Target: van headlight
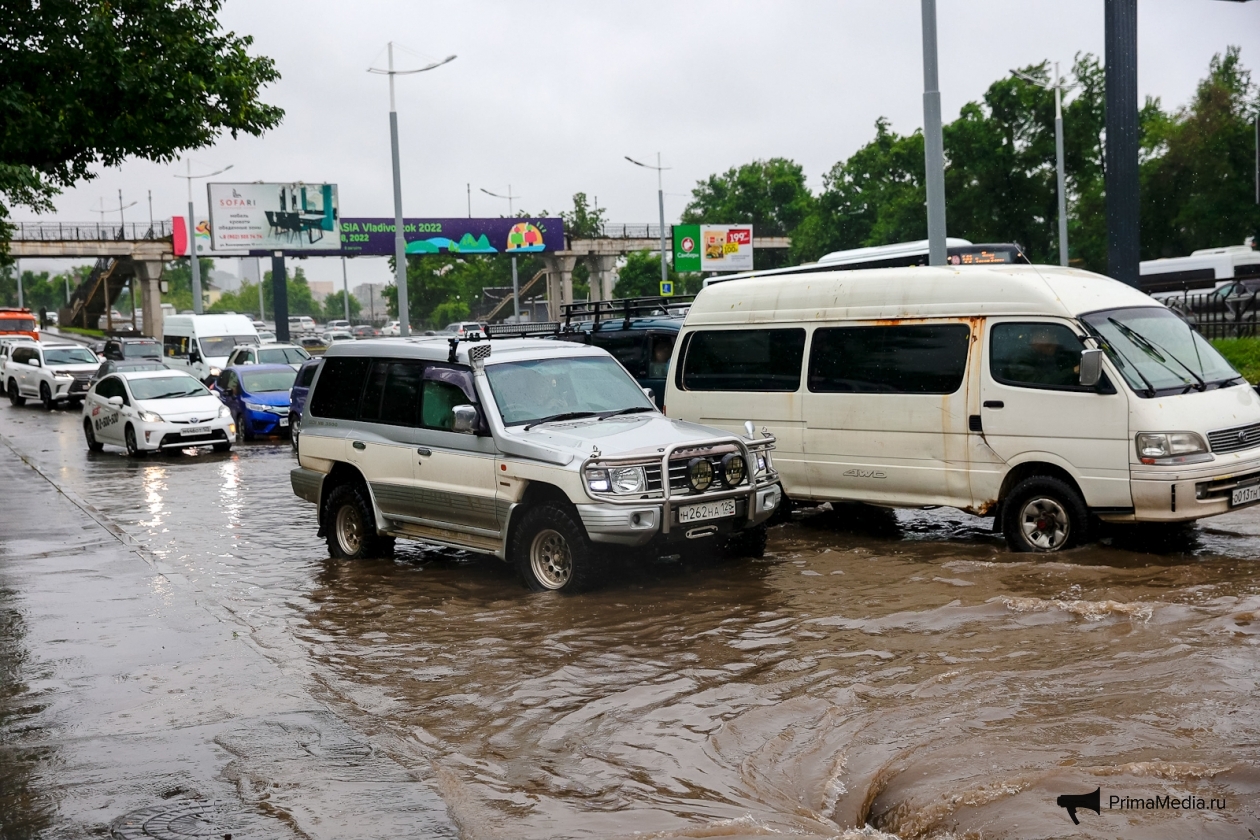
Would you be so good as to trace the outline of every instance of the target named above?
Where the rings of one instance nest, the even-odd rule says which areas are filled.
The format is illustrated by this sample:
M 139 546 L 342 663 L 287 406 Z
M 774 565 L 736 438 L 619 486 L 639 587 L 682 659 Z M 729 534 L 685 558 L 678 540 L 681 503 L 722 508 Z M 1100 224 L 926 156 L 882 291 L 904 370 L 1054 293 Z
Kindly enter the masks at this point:
M 1151 465 L 1166 465 L 1208 462 L 1213 459 L 1204 440 L 1199 434 L 1192 432 L 1172 432 L 1170 433 L 1139 433 L 1136 437 L 1137 452 L 1141 463 Z
M 611 468 L 587 469 L 586 476 L 588 487 L 592 492 L 601 493 L 628 494 L 645 492 L 647 488 L 646 475 L 643 467 L 615 467 Z

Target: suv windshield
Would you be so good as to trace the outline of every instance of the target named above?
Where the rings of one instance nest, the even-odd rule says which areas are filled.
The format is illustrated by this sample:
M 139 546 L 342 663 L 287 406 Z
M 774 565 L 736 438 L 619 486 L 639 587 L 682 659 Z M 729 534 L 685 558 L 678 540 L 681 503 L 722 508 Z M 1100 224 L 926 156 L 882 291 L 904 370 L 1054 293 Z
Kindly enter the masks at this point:
M 166 377 L 129 379 L 128 383 L 134 397 L 138 400 L 177 398 L 204 395 L 210 393 L 197 379 L 184 374 Z
M 505 425 L 529 424 L 552 416 L 573 414 L 592 415 L 632 408 L 641 408 L 651 411 L 654 407 L 640 388 L 613 359 L 605 357 L 547 359 L 487 365 L 486 374 Z
M 131 342 L 125 343 L 120 347 L 125 358 L 160 358 L 161 354 L 161 349 L 157 342 L 153 341 L 149 342 Z
M 1203 337 L 1170 311 L 1161 307 L 1134 307 L 1092 313 L 1081 318 L 1093 334 L 1102 339 L 1105 351 L 1135 392 L 1148 397 L 1186 392 L 1192 389 L 1204 390 L 1237 383 L 1242 377 Z
M 99 360 L 91 351 L 85 348 L 49 348 L 44 351 L 44 362 L 49 365 L 62 364 L 98 364 Z
M 257 353 L 260 364 L 298 364 L 312 357 L 306 351 L 296 347 L 283 348 L 261 349 Z
M 293 384 L 296 377 L 296 371 L 290 370 L 272 370 L 252 372 L 241 372 L 244 389 L 248 392 L 253 393 L 284 391 L 289 390 Z
M 227 357 L 236 345 L 255 345 L 259 343 L 257 336 L 253 335 L 239 335 L 237 336 L 205 336 L 200 338 L 201 351 L 203 356 L 208 358 L 221 357 Z

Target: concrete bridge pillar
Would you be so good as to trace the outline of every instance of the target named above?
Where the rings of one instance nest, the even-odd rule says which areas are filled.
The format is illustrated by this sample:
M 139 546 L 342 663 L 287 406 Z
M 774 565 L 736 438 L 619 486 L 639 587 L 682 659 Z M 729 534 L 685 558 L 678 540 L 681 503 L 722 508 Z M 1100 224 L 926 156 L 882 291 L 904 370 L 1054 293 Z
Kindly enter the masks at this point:
M 615 271 L 618 254 L 589 254 L 586 259 L 590 270 L 590 286 L 591 300 L 596 301 L 613 299 L 613 289 L 616 280 Z
M 561 305 L 573 303 L 573 294 L 572 273 L 577 261 L 577 256 L 551 255 L 543 257 L 548 270 L 547 282 L 548 316 L 551 321 L 559 321 L 562 316 Z
M 163 315 L 161 307 L 160 281 L 164 263 L 160 260 L 142 260 L 136 259 L 134 263 L 136 272 L 136 280 L 142 289 L 140 295 L 143 314 L 142 333 L 159 341 L 163 340 Z

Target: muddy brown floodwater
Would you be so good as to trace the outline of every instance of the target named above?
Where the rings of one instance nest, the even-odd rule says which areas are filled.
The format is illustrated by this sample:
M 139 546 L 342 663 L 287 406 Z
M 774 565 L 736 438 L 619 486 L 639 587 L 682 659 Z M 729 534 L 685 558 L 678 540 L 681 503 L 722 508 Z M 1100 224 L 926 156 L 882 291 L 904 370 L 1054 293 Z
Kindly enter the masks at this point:
M 180 571 L 185 581 L 228 611 L 262 650 L 304 681 L 312 693 L 404 765 L 434 774 L 450 814 L 466 838 L 815 836 L 1232 838 L 1260 836 L 1260 671 L 1260 509 L 1238 512 L 1177 531 L 1109 534 L 1102 543 L 1047 560 L 1009 554 L 985 521 L 955 512 L 824 511 L 774 529 L 765 560 L 618 567 L 603 590 L 577 597 L 530 596 L 498 560 L 401 543 L 395 560 L 351 563 L 330 560 L 315 535 L 314 512 L 288 490 L 288 445 L 250 445 L 230 454 L 128 460 L 116 451 L 89 455 L 81 444 L 76 413 L 0 408 L 0 431 L 55 477 Z M 1055 798 L 1100 789 L 1102 815 L 1083 810 L 1075 827 Z M 1167 796 L 1191 809 L 1137 808 L 1132 801 Z

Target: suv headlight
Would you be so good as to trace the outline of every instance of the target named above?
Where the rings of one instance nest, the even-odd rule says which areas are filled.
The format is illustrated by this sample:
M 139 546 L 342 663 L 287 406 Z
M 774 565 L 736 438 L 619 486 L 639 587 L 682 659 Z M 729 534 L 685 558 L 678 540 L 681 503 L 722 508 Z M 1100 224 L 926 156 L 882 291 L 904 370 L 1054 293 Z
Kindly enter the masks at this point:
M 162 417 L 158 414 L 150 411 L 140 410 L 138 414 L 139 419 L 144 422 L 155 423 L 162 422 Z
M 628 494 L 645 492 L 647 488 L 646 475 L 644 468 L 637 467 L 623 467 L 587 469 L 586 476 L 588 487 L 592 492 L 601 493 Z
M 735 453 L 729 453 L 721 459 L 721 473 L 723 483 L 728 487 L 735 487 L 743 482 L 747 474 L 747 466 L 743 457 Z
M 1193 432 L 1173 432 L 1169 433 L 1139 433 L 1136 437 L 1137 452 L 1141 463 L 1151 465 L 1164 465 L 1198 463 L 1213 460 L 1206 444 L 1201 436 Z
M 54 378 L 61 380 L 72 380 L 74 375 L 69 372 L 65 371 L 54 371 L 53 374 Z

